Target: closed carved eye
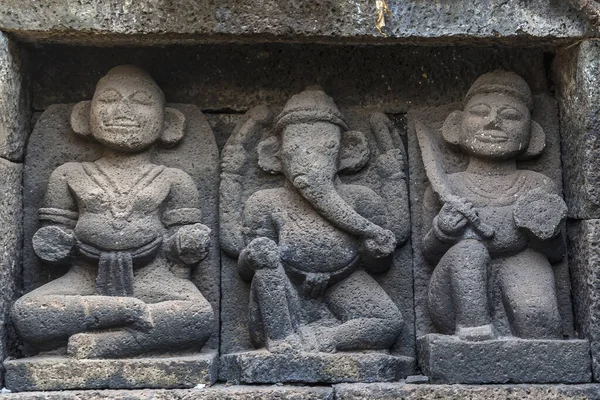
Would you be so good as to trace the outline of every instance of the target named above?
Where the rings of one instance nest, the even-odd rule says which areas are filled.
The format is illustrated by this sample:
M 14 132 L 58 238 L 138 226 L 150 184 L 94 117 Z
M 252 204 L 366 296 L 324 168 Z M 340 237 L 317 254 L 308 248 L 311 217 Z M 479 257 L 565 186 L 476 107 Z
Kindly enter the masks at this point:
M 479 104 L 470 108 L 468 111 L 470 114 L 481 117 L 484 117 L 490 114 L 491 110 L 490 107 L 484 104 Z
M 521 112 L 515 109 L 511 108 L 506 108 L 502 110 L 501 110 L 499 114 L 503 119 L 512 120 L 516 120 L 514 121 L 520 120 L 523 116 Z
M 153 99 L 148 93 L 141 91 L 139 91 L 134 93 L 131 97 L 131 101 L 134 103 L 145 105 L 150 105 L 153 103 Z
M 122 96 L 115 90 L 113 89 L 107 89 L 98 96 L 98 101 L 105 103 L 111 103 L 116 102 L 120 100 Z

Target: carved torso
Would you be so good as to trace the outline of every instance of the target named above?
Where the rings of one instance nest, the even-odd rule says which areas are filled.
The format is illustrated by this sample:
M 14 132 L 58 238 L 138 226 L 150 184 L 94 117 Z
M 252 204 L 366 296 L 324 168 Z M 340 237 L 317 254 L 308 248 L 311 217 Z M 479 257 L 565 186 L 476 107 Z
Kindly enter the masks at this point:
M 246 203 L 246 210 L 258 208 L 269 211 L 266 222 L 272 236 L 279 243 L 282 260 L 294 268 L 306 272 L 334 273 L 339 272 L 353 263 L 359 255 L 359 246 L 357 237 L 335 226 L 320 214 L 303 198 L 293 188 L 285 187 L 260 191 L 251 196 Z M 377 196 L 372 192 L 364 187 L 352 185 L 340 185 L 338 191 L 343 198 L 360 212 L 360 205 L 356 204 L 356 198 L 361 197 Z
M 493 227 L 495 232 L 492 238 L 485 241 L 487 247 L 492 257 L 515 254 L 528 246 L 528 238 L 526 233 L 518 228 L 513 217 L 515 202 L 522 196 L 534 189 L 541 189 L 550 194 L 556 194 L 556 188 L 552 181 L 544 175 L 533 171 L 525 170 L 517 170 L 514 174 L 499 178 L 480 176 L 466 172 L 461 172 L 450 175 L 449 178 L 455 195 L 465 199 L 473 204 L 481 221 Z M 497 178 L 497 182 L 492 181 Z
M 76 200 L 79 217 L 74 230 L 79 240 L 100 248 L 114 250 L 122 250 L 138 248 L 154 240 L 163 234 L 165 229 L 160 217 L 160 208 L 169 194 L 171 185 L 172 171 L 167 168 L 150 164 L 139 174 L 133 173 L 134 183 L 126 190 L 119 189 L 106 173 L 94 163 L 69 163 L 61 167 L 64 171 L 68 185 Z

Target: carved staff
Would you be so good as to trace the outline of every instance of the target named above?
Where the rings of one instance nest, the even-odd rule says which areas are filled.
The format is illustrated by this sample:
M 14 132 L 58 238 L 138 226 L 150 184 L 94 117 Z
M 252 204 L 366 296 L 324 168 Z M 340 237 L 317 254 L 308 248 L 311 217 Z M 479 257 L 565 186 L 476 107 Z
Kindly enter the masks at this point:
M 437 159 L 436 154 L 441 154 L 441 150 L 435 141 L 430 136 L 425 126 L 420 121 L 415 121 L 415 128 L 427 177 L 433 189 L 444 203 L 450 203 L 452 207 L 463 215 L 471 224 L 475 232 L 485 239 L 491 238 L 494 234 L 494 229 L 488 225 L 481 221 L 476 211 L 465 207 L 458 196 L 454 196 L 446 174 L 441 165 Z

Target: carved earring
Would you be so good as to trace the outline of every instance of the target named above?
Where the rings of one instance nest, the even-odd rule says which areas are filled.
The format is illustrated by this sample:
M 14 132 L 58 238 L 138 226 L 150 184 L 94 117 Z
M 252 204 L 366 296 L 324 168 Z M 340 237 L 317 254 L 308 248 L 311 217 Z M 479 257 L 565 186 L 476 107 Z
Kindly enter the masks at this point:
M 163 129 L 160 139 L 161 143 L 166 147 L 171 147 L 182 141 L 185 131 L 185 117 L 183 113 L 175 108 L 165 107 L 165 113 Z
M 339 161 L 339 166 L 338 170 L 341 172 L 354 172 L 359 170 L 365 166 L 369 159 L 369 150 L 367 140 L 364 134 L 358 131 L 347 131 L 342 133 L 341 137 Z
M 261 168 L 265 171 L 272 174 L 276 174 L 282 172 L 282 166 L 280 161 L 279 156 L 280 145 L 278 137 L 272 136 L 260 142 L 257 147 L 258 155 L 258 163 Z
M 442 129 L 442 135 L 445 141 L 450 144 L 457 145 L 459 144 L 459 137 L 461 128 L 463 112 L 458 110 L 456 110 L 449 114 L 444 123 Z
M 81 135 L 86 136 L 90 135 L 91 132 L 89 123 L 90 115 L 91 101 L 83 101 L 75 104 L 71 113 L 70 122 L 72 128 L 74 132 Z
M 536 122 L 532 120 L 531 123 L 531 135 L 528 147 L 526 151 L 519 156 L 519 159 L 529 159 L 539 155 L 542 153 L 546 145 L 545 134 L 542 127 Z

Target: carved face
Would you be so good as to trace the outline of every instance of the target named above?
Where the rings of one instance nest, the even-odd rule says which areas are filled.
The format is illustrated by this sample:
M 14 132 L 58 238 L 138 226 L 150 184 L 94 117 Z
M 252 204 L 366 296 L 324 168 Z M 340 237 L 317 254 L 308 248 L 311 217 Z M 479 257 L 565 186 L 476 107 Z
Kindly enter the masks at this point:
M 144 150 L 160 137 L 163 127 L 165 113 L 164 98 L 159 89 L 147 81 L 134 77 L 119 76 L 114 77 L 107 76 L 98 83 L 91 105 L 90 126 L 92 136 L 101 143 L 111 148 L 122 151 L 133 152 Z
M 493 159 L 506 159 L 515 157 L 527 149 L 531 134 L 531 119 L 530 112 L 526 105 L 514 98 L 500 93 L 476 94 L 467 104 L 462 115 L 461 133 L 459 137 L 459 144 L 464 150 L 473 155 Z
M 281 150 L 280 154 L 283 172 L 295 187 L 302 188 L 307 186 L 318 185 L 332 180 L 338 171 L 338 158 L 340 149 L 341 131 L 337 125 L 327 122 L 313 122 L 288 125 L 284 129 L 282 133 Z

